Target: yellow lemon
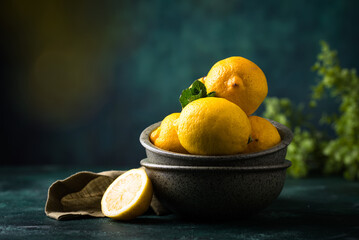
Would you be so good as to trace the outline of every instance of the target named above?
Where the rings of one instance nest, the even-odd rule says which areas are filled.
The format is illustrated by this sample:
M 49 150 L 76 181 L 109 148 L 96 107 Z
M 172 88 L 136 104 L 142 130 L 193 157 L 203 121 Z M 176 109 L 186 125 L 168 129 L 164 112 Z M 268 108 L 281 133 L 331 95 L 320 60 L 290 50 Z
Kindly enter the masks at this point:
M 141 215 L 146 212 L 150 205 L 153 193 L 152 185 L 150 180 L 147 175 L 144 169 L 133 169 L 126 172 L 117 178 L 107 189 L 104 194 L 102 198 L 101 205 L 102 213 L 106 216 L 118 220 L 130 220 L 135 218 Z
M 156 129 L 150 134 L 150 139 L 153 144 L 158 147 L 162 149 L 174 152 L 183 153 L 188 153 L 182 146 L 178 138 L 177 134 L 176 129 L 173 123 L 180 115 L 180 113 L 172 113 L 163 119 L 160 126 Z
M 178 137 L 183 147 L 191 154 L 208 155 L 226 155 L 239 153 L 245 150 L 251 130 L 250 124 L 247 115 L 235 104 L 223 98 L 209 97 L 201 98 L 190 103 L 183 109 L 176 123 Z
M 230 57 L 216 63 L 210 70 L 205 80 L 205 85 L 208 92 L 216 91 L 216 97 L 222 97 L 236 104 L 248 115 L 250 115 L 256 111 L 265 98 L 268 92 L 267 80 L 263 72 L 256 64 L 249 60 L 242 57 Z
M 267 120 L 263 118 L 256 116 L 251 116 L 250 115 L 249 120 L 251 124 L 252 132 L 251 134 L 252 142 L 249 143 L 245 152 L 248 153 L 262 151 L 270 148 L 278 144 L 281 140 L 281 138 L 276 128 Z

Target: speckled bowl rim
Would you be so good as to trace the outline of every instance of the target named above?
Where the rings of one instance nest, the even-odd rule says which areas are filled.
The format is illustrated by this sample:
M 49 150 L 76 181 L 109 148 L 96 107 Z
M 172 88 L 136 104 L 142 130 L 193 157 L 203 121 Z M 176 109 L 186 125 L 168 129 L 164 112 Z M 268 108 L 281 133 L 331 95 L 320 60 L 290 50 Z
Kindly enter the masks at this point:
M 142 146 L 150 151 L 163 156 L 170 157 L 179 157 L 182 159 L 192 159 L 194 158 L 199 161 L 214 161 L 219 159 L 224 160 L 230 160 L 237 159 L 235 160 L 245 159 L 249 159 L 266 155 L 280 150 L 287 147 L 293 139 L 293 134 L 291 130 L 285 126 L 275 121 L 267 119 L 269 121 L 277 128 L 282 138 L 280 143 L 273 147 L 269 149 L 262 151 L 254 153 L 244 154 L 243 153 L 230 155 L 199 155 L 178 153 L 172 152 L 165 150 L 159 148 L 152 144 L 149 138 L 149 136 L 153 130 L 155 130 L 161 123 L 161 121 L 153 124 L 143 130 L 141 134 L 139 139 Z
M 289 160 L 285 160 L 284 163 L 275 165 L 259 166 L 251 166 L 241 167 L 231 166 L 227 167 L 217 166 L 184 166 L 170 165 L 156 164 L 149 162 L 147 158 L 144 159 L 140 161 L 141 166 L 142 166 L 149 169 L 161 170 L 180 171 L 225 171 L 248 172 L 260 172 L 267 171 L 284 170 L 290 167 L 292 164 Z

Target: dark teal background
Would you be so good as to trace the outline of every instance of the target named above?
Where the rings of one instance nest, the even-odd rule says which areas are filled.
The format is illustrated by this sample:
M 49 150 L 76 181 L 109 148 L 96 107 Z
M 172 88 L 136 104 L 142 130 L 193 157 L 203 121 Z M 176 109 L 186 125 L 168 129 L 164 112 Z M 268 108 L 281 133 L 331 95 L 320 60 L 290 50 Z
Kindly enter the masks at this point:
M 1 59 L 1 137 L 3 138 L 1 164 L 42 164 L 117 165 L 138 166 L 145 153 L 138 140 L 141 131 L 150 124 L 159 121 L 167 115 L 181 110 L 178 98 L 182 90 L 187 87 L 196 79 L 205 75 L 216 61 L 235 55 L 242 56 L 255 62 L 266 74 L 269 87 L 269 96 L 286 97 L 297 103 L 309 100 L 310 86 L 315 84 L 315 74 L 310 70 L 320 49 L 319 40 L 325 40 L 338 51 L 343 67 L 358 67 L 359 43 L 359 1 L 340 0 L 300 1 L 232 1 L 181 1 L 1 1 L 0 6 L 1 36 L 0 41 Z M 333 103 L 326 103 L 323 108 L 331 108 Z M 316 108 L 318 114 L 322 108 Z M 260 114 L 261 108 L 255 113 Z

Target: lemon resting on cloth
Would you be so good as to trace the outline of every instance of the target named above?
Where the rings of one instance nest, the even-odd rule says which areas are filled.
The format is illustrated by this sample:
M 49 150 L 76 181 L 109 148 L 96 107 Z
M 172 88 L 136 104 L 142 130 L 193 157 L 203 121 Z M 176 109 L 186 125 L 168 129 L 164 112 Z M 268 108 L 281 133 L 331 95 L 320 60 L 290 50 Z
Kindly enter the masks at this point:
M 126 172 L 120 176 L 108 187 L 103 196 L 101 202 L 101 209 L 103 214 L 108 217 L 118 220 L 130 220 L 135 218 L 145 213 L 148 209 L 150 205 L 153 193 L 152 184 L 146 173 L 144 169 L 141 168 L 137 169 L 133 169 Z

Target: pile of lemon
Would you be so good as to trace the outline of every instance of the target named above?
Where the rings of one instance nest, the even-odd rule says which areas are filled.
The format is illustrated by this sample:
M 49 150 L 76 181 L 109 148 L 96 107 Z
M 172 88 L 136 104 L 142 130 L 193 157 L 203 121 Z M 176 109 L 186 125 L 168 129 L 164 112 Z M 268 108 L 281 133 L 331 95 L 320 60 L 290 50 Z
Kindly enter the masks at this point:
M 254 62 L 242 57 L 230 57 L 218 62 L 211 68 L 206 77 L 199 79 L 204 85 L 208 93 L 214 92 L 215 97 L 203 97 L 190 102 L 182 109 L 181 113 L 173 113 L 163 119 L 160 126 L 151 133 L 150 138 L 151 142 L 156 146 L 162 149 L 180 153 L 204 155 L 225 155 L 256 152 L 268 149 L 278 144 L 281 140 L 280 136 L 276 128 L 266 119 L 252 115 L 258 108 L 264 100 L 267 95 L 268 91 L 267 81 L 264 73 Z
M 266 77 L 260 68 L 249 60 L 242 57 L 230 57 L 216 63 L 210 70 L 207 76 L 195 81 L 187 93 L 197 95 L 193 98 L 190 94 L 181 112 L 168 115 L 162 122 L 160 126 L 151 133 L 150 140 L 156 146 L 162 149 L 180 153 L 206 155 L 224 155 L 257 152 L 270 148 L 279 143 L 281 139 L 277 129 L 267 120 L 257 116 L 252 116 L 266 97 L 268 90 Z M 119 177 L 108 187 L 102 198 L 101 205 L 102 213 L 108 217 L 119 220 L 130 220 L 145 213 L 151 202 L 153 190 L 151 182 L 144 169 L 132 169 Z M 199 85 L 203 88 L 196 89 L 194 85 Z M 198 94 L 204 97 L 197 98 Z M 204 89 L 205 93 L 201 93 Z

